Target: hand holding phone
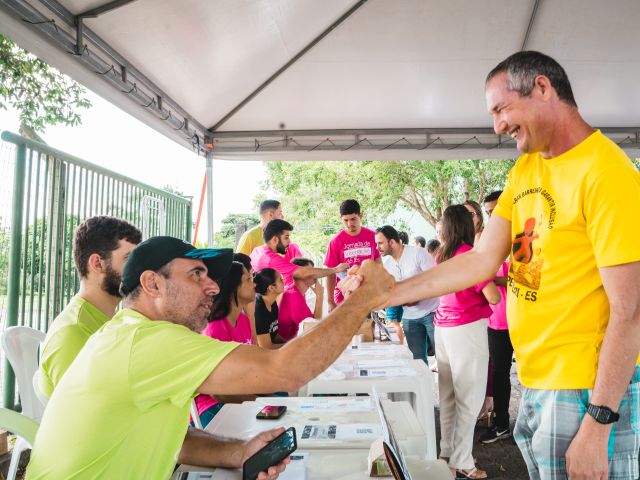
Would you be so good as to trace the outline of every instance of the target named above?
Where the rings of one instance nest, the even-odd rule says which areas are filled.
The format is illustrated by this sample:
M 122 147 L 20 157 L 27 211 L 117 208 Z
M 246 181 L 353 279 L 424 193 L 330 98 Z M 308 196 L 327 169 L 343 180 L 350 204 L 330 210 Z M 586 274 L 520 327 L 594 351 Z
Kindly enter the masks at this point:
M 257 419 L 275 420 L 282 417 L 286 411 L 287 407 L 285 406 L 274 406 L 268 405 L 263 407 L 260 411 L 256 416 Z
M 278 465 L 297 449 L 296 428 L 290 427 L 246 460 L 243 465 L 243 480 L 255 480 L 261 472 L 268 472 L 269 468 Z M 272 434 L 273 430 L 268 432 L 264 432 L 252 441 L 258 440 L 262 437 L 266 435 Z

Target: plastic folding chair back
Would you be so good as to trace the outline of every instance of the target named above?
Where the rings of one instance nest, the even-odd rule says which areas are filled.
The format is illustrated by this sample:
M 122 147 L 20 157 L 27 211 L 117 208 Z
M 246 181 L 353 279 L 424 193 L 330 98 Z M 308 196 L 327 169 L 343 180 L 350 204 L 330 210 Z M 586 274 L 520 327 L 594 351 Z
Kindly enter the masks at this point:
M 43 332 L 24 326 L 8 327 L 2 334 L 2 345 L 5 353 L 15 373 L 23 414 L 39 422 L 44 411 L 44 406 L 38 397 L 33 386 L 33 378 L 38 368 L 40 347 L 46 337 Z

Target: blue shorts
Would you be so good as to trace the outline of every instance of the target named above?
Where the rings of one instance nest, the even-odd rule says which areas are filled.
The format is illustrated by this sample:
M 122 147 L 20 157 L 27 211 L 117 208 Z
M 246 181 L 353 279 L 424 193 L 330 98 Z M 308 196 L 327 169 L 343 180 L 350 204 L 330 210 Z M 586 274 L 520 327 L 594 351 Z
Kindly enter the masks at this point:
M 402 319 L 403 313 L 403 307 L 401 306 L 392 306 L 394 307 L 390 307 L 386 308 L 385 312 L 386 316 L 386 319 L 390 321 L 399 321 Z

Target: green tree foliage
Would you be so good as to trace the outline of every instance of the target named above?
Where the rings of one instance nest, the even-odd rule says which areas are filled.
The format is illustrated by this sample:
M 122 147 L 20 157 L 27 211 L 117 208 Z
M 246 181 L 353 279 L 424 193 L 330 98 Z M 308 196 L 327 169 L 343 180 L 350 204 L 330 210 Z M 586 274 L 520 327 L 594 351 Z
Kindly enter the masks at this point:
M 331 236 L 340 230 L 338 208 L 341 201 L 348 198 L 355 198 L 361 203 L 366 217 L 365 224 L 374 225 L 384 222 L 400 206 L 418 212 L 432 227 L 440 219 L 442 212 L 448 205 L 470 199 L 480 201 L 490 192 L 503 187 L 509 170 L 513 164 L 513 160 L 456 160 L 452 161 L 407 161 L 385 162 L 377 161 L 355 162 L 274 162 L 266 164 L 269 177 L 269 186 L 282 194 L 288 220 L 294 224 L 294 240 L 317 254 L 323 252 Z
M 23 245 L 28 245 L 27 250 L 22 250 L 22 270 L 21 275 L 25 276 L 26 281 L 24 287 L 28 293 L 43 293 L 47 280 L 47 276 L 52 272 L 48 270 L 53 268 L 53 257 L 54 251 L 49 252 L 49 242 L 52 242 L 47 219 L 41 218 L 27 227 L 26 236 L 23 240 Z M 73 237 L 76 227 L 82 222 L 77 215 L 69 215 L 64 218 L 64 230 L 60 238 L 61 244 L 57 246 L 58 252 L 63 252 L 66 259 L 65 263 L 60 265 L 62 281 L 61 288 L 68 289 L 73 293 L 77 291 L 79 283 L 75 266 L 71 257 L 72 251 Z
M 0 35 L 0 108 L 5 109 L 9 105 L 16 109 L 19 113 L 21 123 L 38 131 L 43 131 L 47 125 L 62 124 L 72 126 L 78 125 L 81 121 L 78 109 L 88 108 L 92 105 L 85 95 L 86 91 L 77 83 L 48 65 L 33 55 L 19 48 L 10 40 L 4 36 Z
M 246 225 L 247 230 L 259 224 L 259 218 L 253 214 L 229 214 L 221 221 L 222 225 L 219 231 L 215 235 L 215 248 L 235 248 L 236 244 L 236 225 Z
M 0 296 L 6 295 L 7 291 L 9 270 L 8 270 L 10 239 L 10 232 L 8 228 L 2 228 L 0 231 Z M 1 307 L 1 300 L 0 305 Z

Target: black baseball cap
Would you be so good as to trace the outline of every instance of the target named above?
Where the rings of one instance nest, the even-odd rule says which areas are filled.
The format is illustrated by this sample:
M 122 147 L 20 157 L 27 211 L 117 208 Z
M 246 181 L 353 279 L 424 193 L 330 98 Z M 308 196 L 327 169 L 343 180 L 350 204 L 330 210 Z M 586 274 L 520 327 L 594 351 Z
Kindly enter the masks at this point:
M 233 250 L 228 248 L 219 249 L 205 248 L 196 248 L 191 244 L 180 239 L 168 236 L 156 236 L 143 241 L 132 250 L 124 266 L 121 279 L 120 294 L 124 297 L 133 291 L 140 283 L 140 277 L 143 272 L 148 270 L 157 271 L 165 265 L 177 258 L 196 259 L 202 260 L 208 269 L 208 276 L 212 279 L 218 281 L 228 273 L 233 259 Z

